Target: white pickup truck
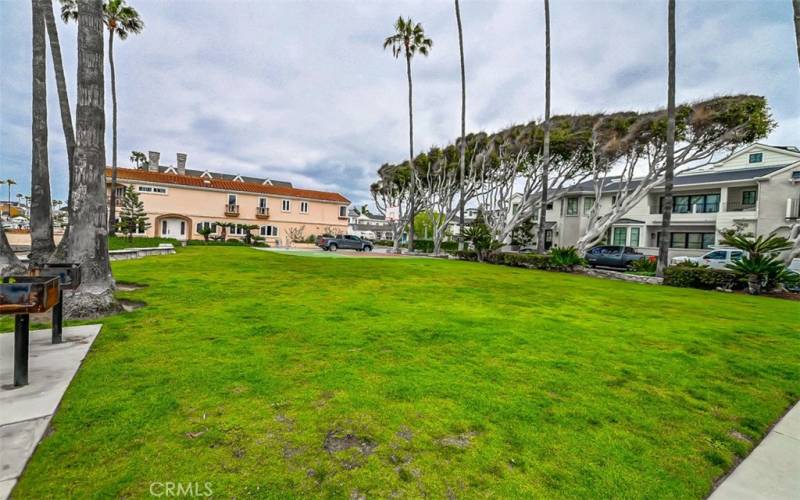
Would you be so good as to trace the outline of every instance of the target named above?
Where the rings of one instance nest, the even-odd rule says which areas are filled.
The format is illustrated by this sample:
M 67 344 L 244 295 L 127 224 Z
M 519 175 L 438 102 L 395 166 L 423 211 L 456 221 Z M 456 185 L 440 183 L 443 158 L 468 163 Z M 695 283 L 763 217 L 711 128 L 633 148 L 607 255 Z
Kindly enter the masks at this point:
M 677 264 L 683 262 L 694 262 L 701 265 L 716 269 L 725 269 L 727 265 L 739 260 L 747 254 L 744 251 L 732 248 L 717 248 L 699 257 L 677 256 L 671 259 L 671 264 Z

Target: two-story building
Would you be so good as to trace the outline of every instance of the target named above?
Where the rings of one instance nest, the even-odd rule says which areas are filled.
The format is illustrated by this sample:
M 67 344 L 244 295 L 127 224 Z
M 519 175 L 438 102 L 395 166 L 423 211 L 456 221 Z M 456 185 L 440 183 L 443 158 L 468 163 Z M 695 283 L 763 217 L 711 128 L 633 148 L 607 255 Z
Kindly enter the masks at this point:
M 721 230 L 737 227 L 757 235 L 777 234 L 786 236 L 800 215 L 800 150 L 794 147 L 778 147 L 759 144 L 753 144 L 711 165 L 681 173 L 674 178 L 674 206 L 670 230 L 670 248 L 676 249 L 670 253 L 690 255 L 698 254 L 719 243 Z M 588 229 L 589 215 L 596 200 L 592 182 L 588 180 L 555 193 L 548 205 L 546 221 L 546 241 L 561 246 L 573 246 Z M 649 254 L 656 254 L 659 243 L 662 218 L 664 185 L 656 187 L 641 201 L 612 226 L 605 239 L 610 244 L 631 246 Z M 598 203 L 600 214 L 610 209 L 617 195 L 618 183 L 610 182 Z
M 120 211 L 123 193 L 128 186 L 133 186 L 143 204 L 149 220 L 149 226 L 139 233 L 143 236 L 174 238 L 178 240 L 203 239 L 198 232 L 202 227 L 210 227 L 217 235 L 224 231 L 219 223 L 234 224 L 232 228 L 224 228 L 229 237 L 240 238 L 245 234 L 244 226 L 259 226 L 253 233 L 264 237 L 267 242 L 274 245 L 284 244 L 289 240 L 327 233 L 334 234 L 346 234 L 348 225 L 347 207 L 351 202 L 339 193 L 295 188 L 286 182 L 186 168 L 186 154 L 178 153 L 176 166 L 160 166 L 160 153 L 151 151 L 146 165 L 141 168 L 117 168 L 116 211 Z M 111 187 L 111 169 L 106 169 L 106 180 L 109 198 Z

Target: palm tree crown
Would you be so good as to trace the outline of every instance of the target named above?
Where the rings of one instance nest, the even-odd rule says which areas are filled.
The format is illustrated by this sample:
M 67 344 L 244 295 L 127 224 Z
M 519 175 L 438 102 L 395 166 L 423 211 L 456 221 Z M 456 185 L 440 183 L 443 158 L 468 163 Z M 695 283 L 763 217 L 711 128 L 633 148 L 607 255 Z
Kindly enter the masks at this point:
M 125 40 L 129 34 L 138 34 L 143 30 L 144 24 L 139 15 L 136 9 L 126 4 L 125 0 L 109 0 L 103 3 L 103 20 L 108 29 L 114 32 L 121 40 Z M 61 16 L 64 22 L 72 21 L 77 21 L 78 15 L 77 0 L 61 0 Z
M 404 19 L 401 15 L 394 24 L 395 33 L 386 38 L 383 45 L 384 49 L 391 47 L 394 57 L 397 58 L 403 53 L 408 59 L 412 57 L 418 52 L 423 55 L 427 56 L 433 44 L 432 40 L 426 37 L 421 23 L 414 23 L 411 18 Z

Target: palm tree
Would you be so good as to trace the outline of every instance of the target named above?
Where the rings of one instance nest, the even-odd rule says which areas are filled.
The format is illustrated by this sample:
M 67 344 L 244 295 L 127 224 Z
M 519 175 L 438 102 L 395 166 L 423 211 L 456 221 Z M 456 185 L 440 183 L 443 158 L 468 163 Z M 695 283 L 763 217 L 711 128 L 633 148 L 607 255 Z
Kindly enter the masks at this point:
M 546 211 L 548 195 L 550 152 L 549 153 L 550 141 L 550 80 L 551 68 L 550 45 L 550 27 L 549 0 L 544 0 L 545 26 L 545 114 L 543 128 L 544 135 L 543 142 L 543 152 L 540 211 L 539 223 L 537 237 L 537 251 L 543 254 L 546 250 L 545 245 L 546 223 Z
M 666 156 L 662 224 L 660 234 L 659 251 L 657 263 L 657 276 L 663 276 L 664 270 L 668 265 L 670 236 L 670 229 L 673 206 L 674 150 L 676 120 L 675 115 L 675 9 L 675 0 L 668 0 L 668 91 L 667 114 L 668 115 L 666 145 Z
M 32 60 L 32 141 L 31 184 L 32 204 L 30 212 L 31 232 L 31 249 L 30 258 L 32 263 L 40 263 L 45 261 L 55 249 L 53 237 L 50 184 L 48 161 L 47 99 L 46 90 L 46 31 L 42 0 L 32 0 L 32 23 L 33 27 Z
M 422 25 L 418 23 L 414 23 L 411 18 L 405 19 L 400 16 L 394 24 L 395 32 L 384 40 L 383 49 L 391 47 L 393 57 L 398 58 L 403 55 L 406 61 L 408 88 L 409 132 L 409 164 L 412 175 L 410 184 L 409 203 L 409 238 L 408 247 L 409 251 L 413 251 L 414 243 L 414 227 L 416 184 L 413 159 L 413 91 L 411 69 L 411 60 L 417 52 L 426 57 L 434 44 L 431 39 L 426 37 Z
M 129 159 L 132 163 L 136 164 L 137 168 L 142 168 L 147 163 L 147 159 L 144 153 L 137 151 L 132 151 Z
M 107 206 L 105 192 L 105 145 L 104 76 L 103 65 L 97 63 L 103 61 L 102 0 L 78 0 L 78 51 L 75 172 L 68 250 L 68 261 L 81 264 L 82 282 L 77 294 L 73 295 L 67 310 L 75 317 L 99 313 L 116 308 L 112 292 L 113 282 L 109 261 L 106 216 Z
M 74 173 L 74 163 L 75 137 L 65 78 L 57 27 L 53 10 L 52 0 L 41 0 L 42 9 L 51 51 L 61 118 L 62 128 L 64 133 L 67 153 L 68 175 L 68 207 L 71 196 Z M 69 240 L 66 236 L 70 227 L 66 227 L 64 236 L 58 246 L 56 253 L 62 255 L 58 260 L 63 260 L 63 255 L 66 255 L 66 245 Z
M 459 250 L 464 250 L 464 240 L 463 236 L 464 226 L 465 196 L 464 188 L 465 168 L 465 150 L 466 146 L 465 131 L 465 123 L 466 101 L 465 78 L 464 50 L 463 43 L 463 34 L 459 3 L 459 1 L 455 0 L 455 10 L 457 23 L 459 43 L 461 78 L 461 138 L 459 146 L 459 174 L 460 192 L 459 215 L 459 227 L 458 246 Z
M 110 235 L 114 235 L 116 223 L 116 215 L 115 211 L 116 201 L 117 159 L 117 104 L 115 78 L 115 66 L 113 56 L 113 43 L 115 33 L 120 40 L 125 40 L 129 34 L 138 34 L 143 30 L 144 24 L 135 8 L 126 4 L 125 0 L 108 0 L 103 5 L 103 21 L 108 30 L 108 54 L 110 69 L 112 101 L 112 184 L 109 203 L 109 215 L 108 230 Z M 76 19 L 77 12 L 74 8 L 75 0 L 65 0 L 62 4 L 62 17 L 66 22 L 70 19 Z
M 800 0 L 793 0 L 793 5 L 794 21 L 796 40 L 798 59 L 798 63 L 800 63 Z

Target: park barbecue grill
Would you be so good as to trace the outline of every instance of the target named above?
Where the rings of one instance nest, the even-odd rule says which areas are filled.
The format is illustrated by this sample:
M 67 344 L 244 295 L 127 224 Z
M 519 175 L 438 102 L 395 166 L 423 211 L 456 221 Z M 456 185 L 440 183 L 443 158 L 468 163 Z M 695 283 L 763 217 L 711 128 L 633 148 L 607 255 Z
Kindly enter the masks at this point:
M 63 323 L 63 290 L 72 290 L 77 289 L 81 282 L 81 271 L 80 264 L 72 263 L 46 263 L 39 267 L 35 267 L 30 270 L 31 276 L 41 276 L 58 277 L 60 281 L 60 290 L 57 304 L 53 307 L 52 316 L 52 343 L 57 344 L 62 342 Z
M 4 278 L 0 284 L 0 314 L 15 314 L 14 361 L 14 386 L 22 386 L 28 384 L 29 328 L 30 313 L 42 313 L 48 311 L 60 301 L 60 278 L 53 276 L 10 276 Z

